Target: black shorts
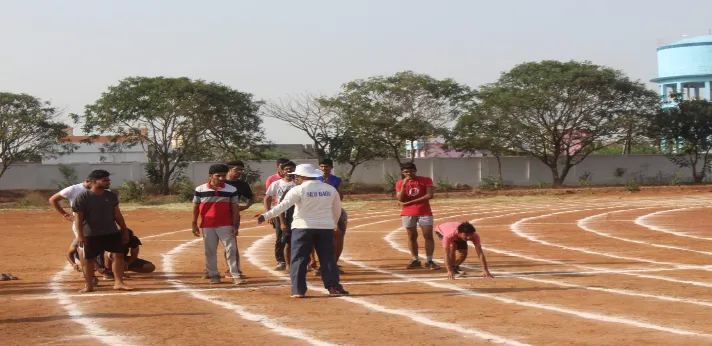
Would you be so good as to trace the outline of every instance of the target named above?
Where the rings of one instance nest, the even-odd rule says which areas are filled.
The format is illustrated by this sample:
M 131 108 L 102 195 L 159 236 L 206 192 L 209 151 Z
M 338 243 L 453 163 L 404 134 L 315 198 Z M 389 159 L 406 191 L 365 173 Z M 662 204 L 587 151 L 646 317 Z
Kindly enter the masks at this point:
M 148 261 L 140 258 L 137 258 L 128 268 L 128 270 L 133 270 L 138 269 L 143 267 L 147 264 L 151 264 L 152 263 Z
M 461 240 L 457 240 L 453 243 L 456 245 L 456 249 L 459 250 L 468 250 L 468 245 L 467 241 Z M 443 239 L 443 235 L 440 232 L 436 231 L 435 232 L 436 236 L 441 240 Z
M 105 252 L 114 253 L 124 253 L 125 247 L 123 243 L 123 232 L 117 232 L 112 234 L 97 236 L 87 236 L 84 246 L 84 259 L 93 259 Z
M 281 230 L 281 223 L 279 219 L 280 218 L 275 218 L 275 228 L 277 232 L 278 241 L 284 244 L 290 244 L 291 242 L 291 223 L 287 223 L 287 229 L 290 230 L 286 232 Z

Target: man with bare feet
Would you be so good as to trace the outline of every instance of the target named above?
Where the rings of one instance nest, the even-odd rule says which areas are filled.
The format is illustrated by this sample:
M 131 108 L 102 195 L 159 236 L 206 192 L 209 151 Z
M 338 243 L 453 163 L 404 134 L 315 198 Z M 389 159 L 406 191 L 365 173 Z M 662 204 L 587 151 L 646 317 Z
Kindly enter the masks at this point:
M 117 195 L 108 190 L 110 186 L 110 173 L 104 170 L 94 170 L 87 176 L 91 183 L 91 189 L 81 193 L 76 197 L 72 208 L 75 215 L 75 227 L 78 232 L 78 245 L 83 247 L 85 263 L 83 268 L 86 285 L 80 292 L 92 292 L 96 257 L 106 251 L 114 254 L 113 272 L 115 273 L 114 290 L 130 290 L 134 289 L 123 282 L 124 266 L 124 245 L 128 243 L 129 237 L 128 229 L 120 209 Z
M 402 207 L 401 213 L 403 226 L 407 231 L 409 242 L 409 248 L 413 259 L 406 269 L 412 269 L 422 267 L 418 254 L 418 239 L 417 226 L 420 225 L 425 240 L 426 262 L 425 267 L 435 270 L 441 268 L 433 262 L 434 245 L 433 230 L 433 216 L 429 201 L 433 196 L 433 183 L 431 178 L 427 177 L 417 176 L 417 169 L 415 163 L 409 162 L 401 165 L 401 173 L 404 178 L 398 181 L 395 186 L 399 203 Z
M 467 222 L 446 222 L 437 226 L 435 233 L 442 242 L 445 254 L 444 257 L 448 272 L 448 278 L 452 280 L 457 277 L 461 277 L 466 274 L 460 267 L 467 257 L 468 253 L 468 246 L 467 242 L 470 241 L 474 244 L 478 257 L 482 265 L 484 278 L 493 278 L 488 269 L 486 258 L 481 246 L 481 241 L 474 226 Z

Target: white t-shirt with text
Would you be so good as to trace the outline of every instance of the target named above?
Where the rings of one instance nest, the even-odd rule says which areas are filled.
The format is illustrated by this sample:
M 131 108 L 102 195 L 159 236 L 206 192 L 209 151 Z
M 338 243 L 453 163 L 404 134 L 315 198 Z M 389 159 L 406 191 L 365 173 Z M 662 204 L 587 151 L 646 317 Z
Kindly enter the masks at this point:
M 265 194 L 273 197 L 275 203 L 278 203 L 282 198 L 282 197 L 287 191 L 296 186 L 296 184 L 292 181 L 287 182 L 282 179 L 275 181 L 271 184 Z

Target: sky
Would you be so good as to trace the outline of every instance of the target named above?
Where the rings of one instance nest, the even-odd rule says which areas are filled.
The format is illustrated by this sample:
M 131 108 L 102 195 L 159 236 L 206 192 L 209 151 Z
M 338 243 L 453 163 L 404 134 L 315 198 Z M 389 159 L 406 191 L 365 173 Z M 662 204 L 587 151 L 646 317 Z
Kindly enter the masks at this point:
M 348 81 L 411 70 L 438 78 L 450 78 L 473 87 L 496 81 L 500 74 L 523 62 L 546 60 L 584 60 L 622 70 L 630 77 L 647 83 L 657 75 L 656 49 L 661 43 L 671 43 L 684 38 L 709 34 L 712 27 L 712 2 L 695 1 L 676 5 L 668 0 L 599 0 L 595 1 L 547 0 L 484 1 L 476 0 L 380 0 L 337 1 L 331 0 L 198 1 L 170 0 L 157 1 L 0 0 L 0 91 L 30 94 L 52 102 L 66 113 L 81 113 L 85 105 L 93 103 L 110 86 L 129 76 L 149 76 L 186 77 L 224 83 L 240 91 L 253 94 L 255 99 L 268 101 L 308 92 L 333 95 Z M 264 123 L 268 140 L 278 144 L 311 143 L 306 135 L 278 120 L 267 118 Z

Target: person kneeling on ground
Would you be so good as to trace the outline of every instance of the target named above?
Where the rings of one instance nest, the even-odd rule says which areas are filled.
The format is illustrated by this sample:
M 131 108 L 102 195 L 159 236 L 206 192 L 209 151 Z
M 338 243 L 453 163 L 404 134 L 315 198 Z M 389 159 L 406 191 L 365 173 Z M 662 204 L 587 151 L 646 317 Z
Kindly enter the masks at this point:
M 467 257 L 468 251 L 468 246 L 467 242 L 470 241 L 474 244 L 478 257 L 482 264 L 484 278 L 493 278 L 488 269 L 486 258 L 481 246 L 481 241 L 474 226 L 468 222 L 447 222 L 439 225 L 436 229 L 435 234 L 442 242 L 445 252 L 445 262 L 447 266 L 448 274 L 448 279 L 455 279 L 455 277 L 461 277 L 466 274 L 460 267 Z
M 138 273 L 150 273 L 155 271 L 155 265 L 152 263 L 144 259 L 138 258 L 139 252 L 139 246 L 142 244 L 139 238 L 135 236 L 134 232 L 129 228 L 129 242 L 125 246 L 124 254 L 125 262 L 125 270 Z M 111 268 L 113 260 L 113 255 L 107 253 L 105 259 L 106 265 L 103 265 L 104 268 Z

